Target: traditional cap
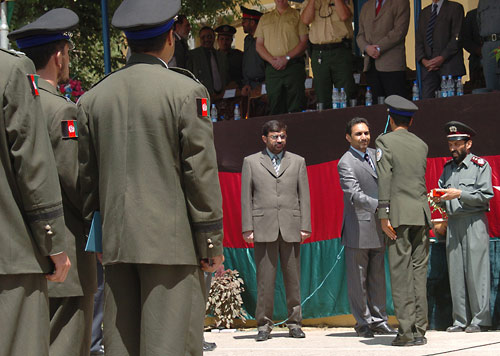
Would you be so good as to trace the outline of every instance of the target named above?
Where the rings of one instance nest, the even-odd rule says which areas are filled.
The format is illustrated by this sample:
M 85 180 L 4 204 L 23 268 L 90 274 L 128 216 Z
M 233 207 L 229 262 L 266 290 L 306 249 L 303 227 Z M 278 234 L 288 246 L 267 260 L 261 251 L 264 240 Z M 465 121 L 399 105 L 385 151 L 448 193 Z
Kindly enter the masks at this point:
M 57 8 L 47 12 L 36 20 L 29 24 L 8 34 L 8 38 L 15 41 L 20 49 L 38 46 L 60 40 L 70 40 L 71 36 L 70 30 L 76 27 L 79 21 L 78 15 L 71 10 L 64 8 Z
M 225 35 L 232 36 L 236 33 L 236 29 L 232 26 L 228 25 L 221 25 L 215 29 L 215 32 L 219 34 L 220 35 Z
M 171 29 L 175 21 L 175 17 L 180 10 L 181 4 L 181 0 L 124 0 L 117 9 L 114 14 L 112 20 L 112 25 L 117 28 L 123 30 L 128 39 L 137 40 L 152 38 L 160 35 Z
M 242 17 L 245 18 L 256 20 L 260 20 L 260 18 L 264 14 L 256 10 L 250 9 L 249 9 L 243 6 L 240 6 L 241 11 L 243 15 Z
M 466 124 L 456 121 L 451 121 L 445 124 L 445 131 L 447 135 L 448 140 L 450 141 L 467 140 L 476 135 L 476 132 Z
M 400 96 L 396 95 L 391 95 L 385 99 L 384 103 L 388 106 L 388 110 L 390 114 L 394 114 L 411 118 L 418 109 L 418 107 L 412 102 Z

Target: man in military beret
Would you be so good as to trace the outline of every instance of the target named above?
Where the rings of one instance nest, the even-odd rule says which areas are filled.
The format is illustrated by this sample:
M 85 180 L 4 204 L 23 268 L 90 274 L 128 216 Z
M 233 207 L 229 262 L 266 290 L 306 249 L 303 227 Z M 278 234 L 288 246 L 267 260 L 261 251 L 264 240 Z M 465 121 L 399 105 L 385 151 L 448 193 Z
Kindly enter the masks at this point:
M 465 124 L 457 121 L 452 121 L 444 125 L 452 158 L 445 164 L 443 172 L 439 180 L 439 189 L 435 191 L 445 195 L 433 197 L 434 201 L 445 206 L 448 217 L 447 242 L 446 246 L 450 284 L 453 308 L 453 325 L 447 328 L 447 332 L 456 332 L 463 331 L 471 333 L 487 329 L 491 326 L 490 303 L 490 281 L 489 240 L 486 213 L 489 209 L 489 200 L 494 196 L 492 184 L 492 175 L 491 168 L 486 160 L 471 153 L 472 137 L 476 134 L 474 130 Z
M 173 27 L 175 39 L 175 49 L 174 54 L 172 58 L 168 63 L 169 66 L 184 68 L 187 68 L 187 63 L 189 48 L 187 42 L 191 28 L 189 21 L 185 15 L 179 14 L 175 22 Z
M 218 51 L 224 53 L 227 59 L 229 79 L 229 82 L 234 82 L 240 87 L 242 83 L 242 68 L 243 52 L 237 49 L 231 47 L 233 42 L 234 34 L 236 33 L 236 29 L 232 26 L 228 25 L 223 25 L 216 28 L 215 31 L 217 34 Z
M 379 136 L 376 141 L 377 150 L 376 154 L 378 177 L 378 216 L 381 220 L 382 229 L 388 237 L 387 244 L 393 299 L 396 316 L 399 322 L 398 334 L 392 342 L 392 346 L 409 346 L 426 344 L 425 333 L 428 325 L 427 312 L 427 295 L 426 290 L 429 241 L 430 211 L 427 199 L 427 192 L 425 180 L 428 147 L 420 138 L 408 131 L 418 107 L 410 101 L 396 95 L 391 95 L 384 101 L 388 108 L 389 122 L 392 132 Z
M 85 219 L 90 224 L 94 211 L 99 210 L 102 216 L 103 252 L 102 258 L 105 271 L 104 343 L 106 356 L 195 355 L 202 355 L 202 339 L 206 292 L 202 271 L 213 272 L 223 261 L 222 203 L 209 109 L 209 93 L 188 71 L 178 68 L 168 69 L 166 64 L 173 54 L 175 43 L 172 28 L 174 17 L 180 9 L 180 0 L 124 0 L 113 15 L 112 25 L 124 31 L 132 53 L 125 67 L 109 75 L 82 96 L 78 105 L 80 170 Z
M 256 50 L 256 40 L 254 36 L 258 23 L 262 15 L 259 11 L 240 6 L 242 13 L 242 26 L 244 31 L 247 35 L 244 40 L 244 49 L 242 69 L 243 81 L 243 87 L 240 93 L 245 96 L 249 95 L 250 91 L 264 82 L 265 78 L 265 63 Z
M 40 89 L 37 84 L 37 76 L 32 62 L 26 57 L 0 49 L 0 171 L 0 220 L 2 228 L 0 234 L 0 317 L 2 335 L 0 339 L 0 356 L 49 355 L 49 308 L 47 292 L 47 280 L 55 282 L 64 282 L 71 264 L 66 253 L 63 210 L 55 160 L 52 151 L 40 102 Z
M 215 32 L 211 27 L 205 26 L 199 30 L 199 35 L 201 46 L 189 51 L 188 63 L 187 67 L 208 90 L 211 95 L 218 94 L 223 92 L 229 80 L 228 65 L 226 56 L 222 52 L 215 50 L 214 46 L 215 38 Z
M 78 24 L 78 16 L 69 9 L 60 8 L 49 11 L 33 22 L 9 34 L 9 38 L 16 41 L 19 47 L 34 63 L 39 76 L 38 85 L 42 107 L 55 158 L 61 186 L 63 207 L 66 226 L 67 253 L 75 268 L 71 269 L 64 283 L 49 283 L 48 290 L 50 301 L 50 355 L 75 355 L 88 356 L 90 349 L 90 343 L 93 307 L 93 294 L 96 289 L 96 264 L 94 255 L 85 251 L 86 241 L 82 216 L 82 205 L 79 191 L 78 168 L 78 134 L 76 118 L 77 111 L 76 105 L 59 93 L 56 87 L 69 81 L 69 50 L 73 47 L 68 32 Z

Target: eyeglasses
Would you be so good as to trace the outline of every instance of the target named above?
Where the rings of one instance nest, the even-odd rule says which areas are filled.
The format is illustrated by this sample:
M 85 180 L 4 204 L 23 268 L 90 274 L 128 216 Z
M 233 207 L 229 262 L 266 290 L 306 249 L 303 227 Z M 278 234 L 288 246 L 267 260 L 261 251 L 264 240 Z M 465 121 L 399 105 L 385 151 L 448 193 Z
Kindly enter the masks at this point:
M 287 135 L 283 134 L 281 135 L 274 135 L 268 136 L 269 138 L 273 140 L 278 140 L 276 139 L 281 138 L 281 140 L 285 140 L 287 137 Z

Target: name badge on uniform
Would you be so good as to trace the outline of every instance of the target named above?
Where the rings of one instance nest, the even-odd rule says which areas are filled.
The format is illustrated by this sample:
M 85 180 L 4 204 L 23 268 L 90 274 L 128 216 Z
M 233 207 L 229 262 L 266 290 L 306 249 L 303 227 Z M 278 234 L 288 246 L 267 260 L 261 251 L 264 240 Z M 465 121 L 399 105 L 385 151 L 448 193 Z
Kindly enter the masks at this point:
M 206 98 L 196 98 L 198 116 L 202 118 L 207 117 L 209 116 L 208 105 L 208 99 Z
M 27 74 L 28 80 L 29 81 L 33 96 L 39 96 L 38 83 L 38 81 L 39 75 L 35 74 Z
M 62 122 L 61 120 L 62 138 L 65 139 L 71 139 L 78 138 L 77 125 L 77 124 L 76 120 L 63 120 Z
M 377 162 L 381 160 L 380 159 L 382 158 L 383 153 L 381 149 L 379 148 L 377 148 L 376 153 L 376 158 Z

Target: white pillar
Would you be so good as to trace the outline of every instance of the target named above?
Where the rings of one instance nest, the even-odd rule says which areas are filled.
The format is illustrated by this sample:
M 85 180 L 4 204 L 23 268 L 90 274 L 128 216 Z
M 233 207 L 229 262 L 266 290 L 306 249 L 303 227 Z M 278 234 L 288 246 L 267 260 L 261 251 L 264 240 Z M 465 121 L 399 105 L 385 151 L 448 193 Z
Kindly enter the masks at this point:
M 9 43 L 8 38 L 7 36 L 9 31 L 7 19 L 7 3 L 8 2 L 5 1 L 1 2 L 1 12 L 0 33 L 0 48 L 4 49 L 8 49 L 9 47 Z

